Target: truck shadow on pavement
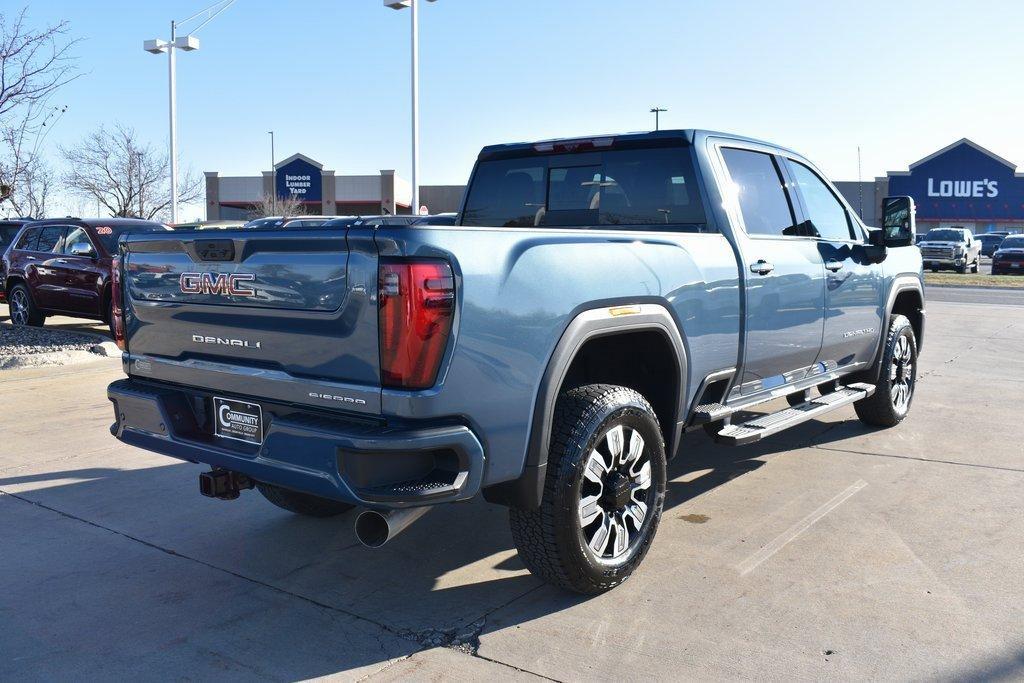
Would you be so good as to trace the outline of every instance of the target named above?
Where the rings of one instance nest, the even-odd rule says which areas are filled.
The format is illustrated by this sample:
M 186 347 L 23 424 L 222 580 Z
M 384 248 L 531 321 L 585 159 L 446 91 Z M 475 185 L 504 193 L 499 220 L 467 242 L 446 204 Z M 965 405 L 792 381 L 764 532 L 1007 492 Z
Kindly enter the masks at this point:
M 184 462 L 122 470 L 95 464 L 103 459 L 125 461 L 121 452 L 102 455 L 83 456 L 84 468 L 0 474 L 0 515 L 11 522 L 0 534 L 6 568 L 12 571 L 9 594 L 25 593 L 0 614 L 0 633 L 47 631 L 50 643 L 69 643 L 79 660 L 145 661 L 165 648 L 190 650 L 204 644 L 191 661 L 211 673 L 229 659 L 232 667 L 246 654 L 227 648 L 230 643 L 258 643 L 251 665 L 274 677 L 306 678 L 380 664 L 428 646 L 447 645 L 472 650 L 491 617 L 501 610 L 501 627 L 533 620 L 588 600 L 547 587 L 528 574 L 515 553 L 504 509 L 478 500 L 438 507 L 380 550 L 360 547 L 352 530 L 354 514 L 328 519 L 302 518 L 278 509 L 251 491 L 232 503 L 199 497 L 196 478 L 204 468 Z M 669 464 L 667 511 L 764 465 L 767 459 L 815 438 L 799 433 L 794 441 L 773 439 L 745 448 L 720 447 L 699 431 L 684 438 L 680 455 Z M 21 507 L 38 517 L 44 530 L 23 527 L 7 512 Z M 107 626 L 90 635 L 84 653 L 78 643 L 83 619 Z M 7 657 L 0 674 L 39 674 L 45 670 L 20 669 Z M 19 635 L 0 650 L 40 647 Z M 75 618 L 59 616 L 67 600 L 77 603 Z M 75 598 L 82 590 L 109 597 L 106 601 Z M 296 654 L 296 639 L 308 638 L 302 657 Z M 249 619 L 254 603 L 266 612 Z M 315 635 L 303 620 L 321 624 Z

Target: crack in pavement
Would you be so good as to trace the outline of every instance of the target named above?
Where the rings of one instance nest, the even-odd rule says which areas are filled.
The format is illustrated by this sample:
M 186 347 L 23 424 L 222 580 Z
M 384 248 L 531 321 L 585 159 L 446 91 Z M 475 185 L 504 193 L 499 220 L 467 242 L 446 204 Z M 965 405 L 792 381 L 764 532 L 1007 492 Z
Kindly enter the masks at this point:
M 1001 466 L 970 463 L 959 461 L 932 459 L 915 456 L 911 456 L 862 451 L 846 448 L 841 448 L 825 446 L 810 446 L 815 449 L 836 452 L 843 452 L 853 454 L 910 460 L 928 463 L 945 464 L 966 467 L 1024 473 L 1024 468 L 1017 468 Z
M 116 529 L 106 526 L 11 492 L 0 489 L 0 496 L 5 496 L 113 534 L 171 556 L 195 563 L 213 570 L 218 571 L 274 592 L 302 601 L 324 610 L 341 614 L 363 623 L 369 624 L 397 637 L 416 644 L 423 648 L 420 652 L 431 647 L 444 646 L 456 651 L 547 680 L 555 680 L 535 672 L 477 654 L 476 649 L 479 645 L 479 636 L 484 627 L 487 616 L 536 590 L 541 586 L 536 586 L 502 605 L 490 610 L 477 620 L 466 626 L 449 629 L 428 629 L 417 633 L 407 629 L 397 629 L 359 614 L 283 588 L 275 585 L 176 551 Z M 446 642 L 435 643 L 434 634 L 446 634 L 450 631 L 451 635 Z M 391 666 L 394 662 L 369 675 L 374 675 Z M 401 659 L 410 657 L 417 653 L 412 653 Z M 467 640 L 457 640 L 462 636 Z M 468 643 L 470 648 L 463 647 Z

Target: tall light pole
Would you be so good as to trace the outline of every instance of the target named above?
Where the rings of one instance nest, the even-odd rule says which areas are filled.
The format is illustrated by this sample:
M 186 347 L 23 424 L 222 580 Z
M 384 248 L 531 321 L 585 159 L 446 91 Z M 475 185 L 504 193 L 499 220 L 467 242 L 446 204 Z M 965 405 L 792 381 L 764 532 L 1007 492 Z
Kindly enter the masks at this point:
M 655 115 L 655 130 L 658 131 L 660 122 L 659 119 L 659 114 L 662 112 L 667 112 L 667 109 L 658 107 L 655 107 L 648 110 Z
M 144 41 L 144 50 L 153 54 L 168 53 L 169 101 L 169 163 L 171 202 L 171 223 L 178 223 L 178 195 L 177 154 L 175 51 L 179 49 L 186 51 L 193 51 L 199 49 L 199 40 L 193 34 L 230 6 L 235 0 L 221 0 L 180 22 L 171 21 L 171 33 L 169 41 L 154 39 Z M 188 34 L 179 38 L 176 30 L 201 16 L 206 15 L 205 19 Z
M 276 170 L 275 163 L 274 140 L 274 131 L 268 131 L 271 143 L 271 160 L 272 182 L 272 214 L 276 215 Z
M 412 204 L 411 213 L 415 214 L 419 213 L 419 187 L 418 183 L 419 171 L 419 80 L 418 57 L 418 29 L 417 10 L 418 0 L 384 0 L 384 6 L 397 10 L 411 8 L 411 106 L 412 128 Z M 431 3 L 437 0 L 426 0 Z

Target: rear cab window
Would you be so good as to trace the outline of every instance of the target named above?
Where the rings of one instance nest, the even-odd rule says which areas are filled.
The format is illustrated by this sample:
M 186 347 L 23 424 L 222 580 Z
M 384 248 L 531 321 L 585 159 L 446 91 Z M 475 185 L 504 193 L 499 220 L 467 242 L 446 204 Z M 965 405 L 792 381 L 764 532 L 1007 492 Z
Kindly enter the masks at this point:
M 791 199 L 785 188 L 785 183 L 775 158 L 769 153 L 737 148 L 722 148 L 721 152 L 740 208 L 746 234 L 754 236 L 777 237 L 800 236 Z
M 586 151 L 559 154 L 529 153 L 508 158 L 482 160 L 478 164 L 468 191 L 461 226 L 517 227 L 612 228 L 655 230 L 701 230 L 706 221 L 692 159 L 692 151 L 688 146 L 675 145 L 664 147 Z

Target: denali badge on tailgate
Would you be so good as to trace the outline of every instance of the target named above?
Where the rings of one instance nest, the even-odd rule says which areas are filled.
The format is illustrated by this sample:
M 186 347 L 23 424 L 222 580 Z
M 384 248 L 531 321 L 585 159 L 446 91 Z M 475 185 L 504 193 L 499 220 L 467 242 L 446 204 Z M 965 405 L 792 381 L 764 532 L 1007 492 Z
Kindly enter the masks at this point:
M 196 343 L 221 345 L 248 348 L 254 348 L 258 349 L 262 348 L 262 342 L 230 338 L 224 338 L 213 336 L 193 334 L 192 341 Z
M 232 274 L 201 272 L 187 272 L 180 275 L 179 282 L 180 292 L 187 294 L 205 294 L 239 296 L 255 296 L 256 291 L 244 283 L 255 281 L 255 275 L 250 273 L 238 273 Z

